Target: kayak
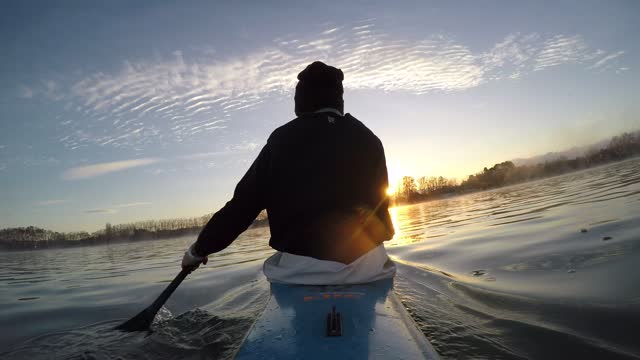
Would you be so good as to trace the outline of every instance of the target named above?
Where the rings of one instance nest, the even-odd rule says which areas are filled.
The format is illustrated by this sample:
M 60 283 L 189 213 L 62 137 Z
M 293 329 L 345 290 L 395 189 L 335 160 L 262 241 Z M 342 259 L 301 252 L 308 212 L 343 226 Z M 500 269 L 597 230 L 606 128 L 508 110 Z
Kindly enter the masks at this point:
M 393 279 L 386 279 L 366 284 L 319 286 L 305 285 L 271 284 L 271 296 L 263 312 L 255 322 L 235 354 L 235 359 L 368 359 L 439 359 L 437 353 L 409 315 L 393 291 Z

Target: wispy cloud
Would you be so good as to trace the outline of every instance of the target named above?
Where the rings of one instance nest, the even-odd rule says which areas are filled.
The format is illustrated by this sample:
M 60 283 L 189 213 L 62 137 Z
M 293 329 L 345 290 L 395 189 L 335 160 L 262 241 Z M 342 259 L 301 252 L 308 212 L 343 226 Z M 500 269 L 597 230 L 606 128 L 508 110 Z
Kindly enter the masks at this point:
M 588 68 L 590 68 L 594 69 L 601 68 L 606 64 L 610 63 L 613 60 L 625 54 L 625 51 L 618 51 L 618 52 L 608 55 L 599 60 L 595 63 Z
M 584 62 L 588 60 L 592 60 L 597 53 L 590 50 L 583 38 L 578 35 L 569 36 L 565 35 L 557 35 L 545 41 L 542 48 L 536 58 L 536 62 L 533 70 L 538 71 L 553 66 L 569 63 L 577 63 Z
M 133 168 L 141 167 L 161 163 L 170 163 L 183 162 L 186 160 L 199 160 L 214 157 L 255 152 L 261 145 L 257 143 L 244 141 L 239 143 L 225 146 L 224 151 L 212 152 L 204 152 L 173 156 L 173 157 L 162 158 L 156 157 L 150 158 L 132 159 L 100 163 L 71 168 L 66 170 L 62 174 L 62 178 L 66 180 L 81 180 L 100 176 Z M 148 202 L 135 202 L 133 203 L 115 205 L 114 208 L 137 206 L 148 205 L 152 203 Z M 154 174 L 159 174 L 167 172 L 167 169 L 155 169 L 150 172 Z
M 85 210 L 84 213 L 91 214 L 108 214 L 117 213 L 118 211 L 117 209 L 129 208 L 134 207 L 151 205 L 151 202 L 130 202 L 132 203 L 127 203 L 114 205 L 108 208 L 100 208 Z
M 416 41 L 395 37 L 376 24 L 376 20 L 367 20 L 356 24 L 330 27 L 310 36 L 284 36 L 274 40 L 272 44 L 242 56 L 225 60 L 203 61 L 189 58 L 179 51 L 164 59 L 152 61 L 125 61 L 120 71 L 97 73 L 76 81 L 64 91 L 56 82 L 46 82 L 44 93 L 64 100 L 69 110 L 83 115 L 84 122 L 64 120 L 60 122 L 68 130 L 59 140 L 68 148 L 77 149 L 88 146 L 138 147 L 156 141 L 178 141 L 201 134 L 222 131 L 232 124 L 234 114 L 256 108 L 276 97 L 292 94 L 298 71 L 314 60 L 320 59 L 342 68 L 346 75 L 344 85 L 348 90 L 371 89 L 385 91 L 404 91 L 418 94 L 463 91 L 490 81 L 514 79 L 535 71 L 540 71 L 564 64 L 598 68 L 623 55 L 622 51 L 614 53 L 593 49 L 582 36 L 574 34 L 543 35 L 539 34 L 509 34 L 485 51 L 477 51 L 449 35 L 432 35 Z M 98 123 L 109 131 L 96 131 Z
M 329 29 L 322 32 L 322 35 L 328 35 L 335 32 L 339 30 L 341 28 L 335 27 L 330 29 Z
M 236 144 L 230 145 L 225 146 L 224 151 L 209 152 L 205 152 L 195 153 L 177 156 L 173 160 L 193 160 L 204 159 L 234 154 L 249 153 L 256 151 L 257 149 L 261 147 L 261 144 L 254 142 L 245 142 L 247 141 Z
M 557 35 L 546 37 L 536 33 L 525 34 L 515 33 L 507 36 L 503 41 L 498 43 L 489 51 L 483 55 L 485 67 L 485 80 L 514 79 L 530 73 L 544 70 L 554 67 L 567 64 L 580 65 L 589 70 L 600 66 L 612 58 L 622 55 L 624 51 L 613 54 L 609 54 L 602 50 L 598 50 L 591 48 L 581 35 Z
M 38 205 L 43 206 L 47 206 L 61 204 L 67 203 L 71 202 L 71 200 L 61 199 L 55 199 L 53 200 L 47 200 L 38 202 Z
M 133 203 L 129 203 L 114 205 L 114 208 L 125 208 L 134 207 L 151 205 L 153 203 L 149 202 L 131 202 Z
M 32 88 L 25 86 L 20 86 L 19 90 L 18 91 L 18 95 L 19 97 L 27 99 L 28 98 L 32 98 L 34 95 L 34 91 Z
M 111 162 L 108 162 L 85 166 L 72 168 L 67 170 L 63 173 L 63 178 L 67 180 L 74 180 L 90 178 L 124 170 L 132 168 L 144 166 L 160 162 L 162 159 L 152 158 L 144 158 L 140 159 L 135 159 Z
M 64 90 L 62 89 L 61 88 L 57 82 L 53 80 L 48 80 L 44 82 L 44 92 L 46 97 L 52 100 L 61 100 L 65 98 Z
M 227 153 L 233 153 L 250 152 L 254 151 L 260 147 L 260 144 L 253 142 L 245 142 L 237 144 L 228 146 L 226 148 Z
M 177 159 L 184 160 L 192 160 L 203 159 L 229 154 L 225 151 L 222 151 L 218 152 L 206 152 L 196 153 L 178 156 Z
M 90 214 L 102 214 L 115 213 L 116 211 L 112 209 L 89 209 L 91 210 L 86 210 L 83 212 Z

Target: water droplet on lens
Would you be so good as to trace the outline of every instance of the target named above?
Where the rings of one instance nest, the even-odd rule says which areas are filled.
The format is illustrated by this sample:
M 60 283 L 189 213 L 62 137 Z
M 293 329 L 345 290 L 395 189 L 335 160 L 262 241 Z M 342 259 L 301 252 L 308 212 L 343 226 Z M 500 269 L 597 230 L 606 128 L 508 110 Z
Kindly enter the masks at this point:
M 487 272 L 487 270 L 479 269 L 480 270 L 475 270 L 470 273 L 474 276 L 482 276 L 486 274 Z

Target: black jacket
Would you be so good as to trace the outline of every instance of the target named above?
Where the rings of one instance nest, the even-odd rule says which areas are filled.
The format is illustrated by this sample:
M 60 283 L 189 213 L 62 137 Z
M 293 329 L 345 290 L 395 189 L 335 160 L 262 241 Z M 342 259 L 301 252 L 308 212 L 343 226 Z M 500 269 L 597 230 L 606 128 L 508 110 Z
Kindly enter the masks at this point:
M 339 116 L 331 112 L 322 112 L 304 115 L 276 129 L 271 135 L 255 161 L 237 185 L 232 199 L 214 215 L 199 235 L 195 248 L 196 253 L 204 255 L 220 251 L 226 247 L 241 233 L 249 227 L 261 210 L 267 209 L 271 233 L 270 246 L 280 251 L 322 259 L 348 263 L 384 241 L 392 238 L 394 231 L 388 211 L 388 198 L 386 194 L 388 179 L 385 158 L 382 143 L 366 126 L 349 114 Z

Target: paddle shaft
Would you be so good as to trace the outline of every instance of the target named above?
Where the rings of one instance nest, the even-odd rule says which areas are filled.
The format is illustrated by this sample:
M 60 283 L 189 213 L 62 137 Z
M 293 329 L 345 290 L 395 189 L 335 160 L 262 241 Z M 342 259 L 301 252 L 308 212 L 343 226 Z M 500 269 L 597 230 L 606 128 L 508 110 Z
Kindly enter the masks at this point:
M 151 305 L 135 316 L 117 327 L 116 329 L 126 331 L 141 331 L 148 330 L 156 314 L 180 284 L 193 269 L 183 269 L 166 288 L 160 295 Z
M 153 303 L 149 308 L 155 315 L 165 303 L 175 290 L 181 283 L 192 271 L 191 269 L 183 269 L 174 279 L 160 295 Z

